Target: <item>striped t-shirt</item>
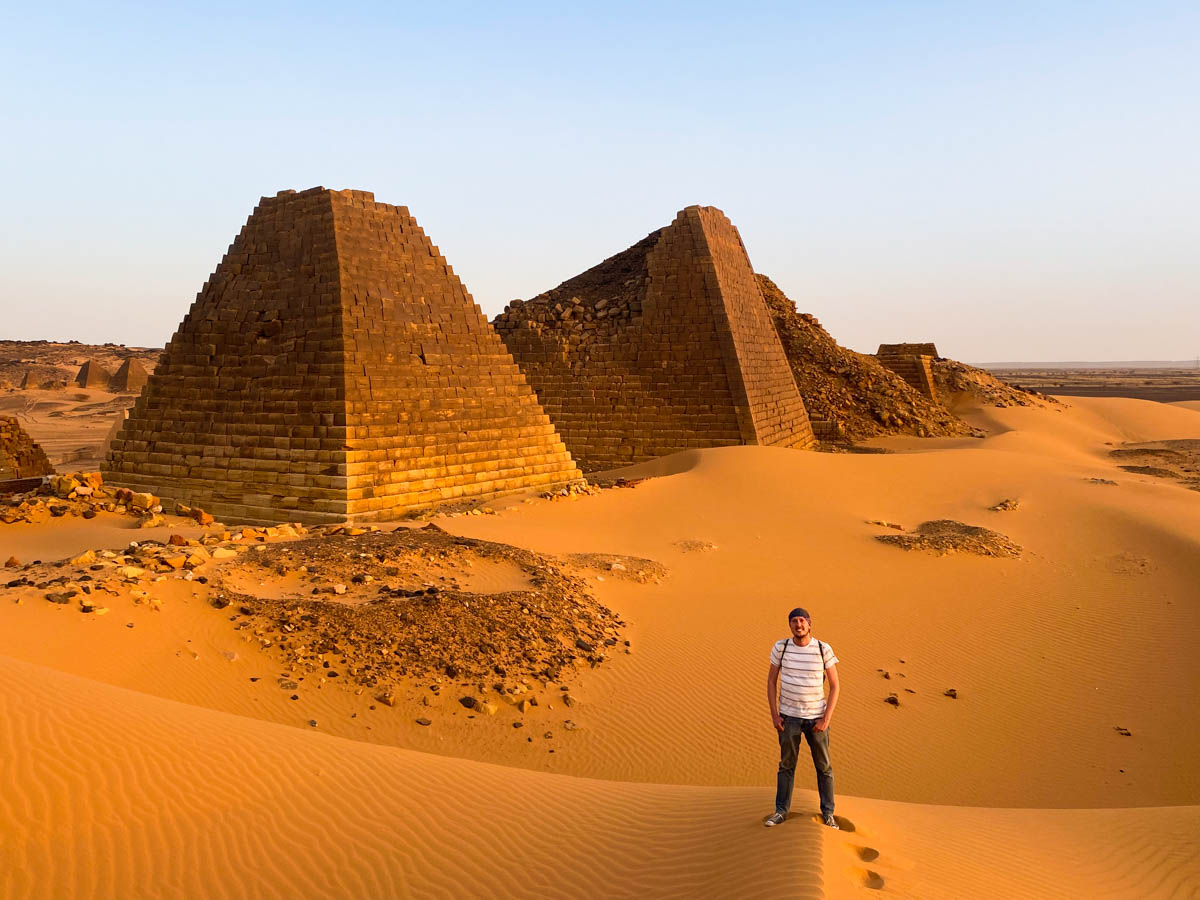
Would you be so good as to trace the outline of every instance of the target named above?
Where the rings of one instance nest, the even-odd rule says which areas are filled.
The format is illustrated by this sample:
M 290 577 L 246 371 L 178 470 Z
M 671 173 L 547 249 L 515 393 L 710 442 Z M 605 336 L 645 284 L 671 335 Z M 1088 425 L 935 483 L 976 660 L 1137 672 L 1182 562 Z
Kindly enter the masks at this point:
M 836 664 L 838 660 L 829 645 L 813 637 L 806 646 L 797 645 L 790 637 L 776 642 L 772 648 L 770 661 L 773 666 L 780 666 L 779 712 L 790 717 L 813 719 L 822 717 L 827 709 L 823 685 L 824 669 Z

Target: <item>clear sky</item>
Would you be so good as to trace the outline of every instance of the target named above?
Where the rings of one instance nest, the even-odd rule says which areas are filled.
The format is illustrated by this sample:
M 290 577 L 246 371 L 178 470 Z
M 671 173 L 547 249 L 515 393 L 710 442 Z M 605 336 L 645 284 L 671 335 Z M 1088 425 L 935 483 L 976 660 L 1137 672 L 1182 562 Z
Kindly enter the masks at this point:
M 847 346 L 870 353 L 879 342 L 936 340 L 942 353 L 966 360 L 1191 359 L 1200 349 L 1200 4 L 1189 2 L 1044 2 L 596 3 L 298 3 L 11 5 L 0 13 L 0 161 L 8 183 L 0 213 L 0 337 L 163 344 L 261 196 L 315 185 L 372 190 L 380 201 L 407 205 L 491 317 L 513 297 L 529 297 L 624 249 L 692 203 L 720 206 L 740 229 L 753 262 Z

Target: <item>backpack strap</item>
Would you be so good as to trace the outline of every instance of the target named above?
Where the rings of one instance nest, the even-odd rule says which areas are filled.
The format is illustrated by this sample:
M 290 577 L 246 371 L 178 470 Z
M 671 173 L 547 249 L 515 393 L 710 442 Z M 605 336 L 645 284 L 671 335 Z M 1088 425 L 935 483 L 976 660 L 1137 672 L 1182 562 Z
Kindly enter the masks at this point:
M 818 646 L 820 664 L 822 672 L 822 683 L 824 683 L 827 678 L 824 657 L 824 646 L 820 640 L 814 638 Z

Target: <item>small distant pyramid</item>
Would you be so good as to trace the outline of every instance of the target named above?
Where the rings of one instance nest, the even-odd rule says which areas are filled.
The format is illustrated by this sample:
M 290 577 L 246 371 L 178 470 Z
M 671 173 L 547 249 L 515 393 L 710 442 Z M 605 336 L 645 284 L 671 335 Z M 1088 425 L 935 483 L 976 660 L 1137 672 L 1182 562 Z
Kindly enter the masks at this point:
M 718 208 L 693 206 L 680 211 L 673 222 L 624 251 L 528 302 L 515 301 L 493 322 L 574 457 L 586 471 L 613 468 L 689 449 L 749 444 L 809 449 L 816 443 L 806 409 L 738 231 Z
M 14 417 L 0 416 L 0 480 L 32 478 L 55 473 L 54 469 L 42 448 L 27 434 Z
M 88 359 L 81 366 L 75 380 L 75 384 L 80 387 L 87 388 L 106 389 L 113 375 L 93 360 Z
M 927 398 L 933 400 L 937 400 L 937 391 L 932 369 L 932 360 L 939 356 L 935 343 L 931 342 L 914 343 L 880 344 L 876 356 L 883 365 L 901 377 L 910 385 Z
M 144 366 L 136 358 L 127 358 L 109 381 L 109 390 L 113 392 L 140 392 L 148 380 L 149 375 Z
M 462 498 L 483 498 L 520 490 L 560 486 L 581 476 L 505 347 L 449 265 L 406 209 L 376 202 L 369 192 L 315 189 L 263 198 L 188 312 L 108 451 L 102 470 L 106 481 L 193 505 L 231 521 L 319 521 L 396 518 L 407 510 Z

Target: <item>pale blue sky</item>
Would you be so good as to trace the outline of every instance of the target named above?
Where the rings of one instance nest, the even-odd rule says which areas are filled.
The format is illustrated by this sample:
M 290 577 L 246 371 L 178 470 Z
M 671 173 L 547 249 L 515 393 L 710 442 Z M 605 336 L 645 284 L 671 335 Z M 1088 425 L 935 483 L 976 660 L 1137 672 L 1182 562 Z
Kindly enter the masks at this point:
M 846 345 L 869 353 L 880 341 L 936 340 L 942 352 L 963 359 L 1185 359 L 1200 353 L 1200 9 L 1195 2 L 1018 3 L 1007 3 L 633 4 L 382 4 L 213 4 L 169 11 L 156 6 L 71 4 L 0 12 L 0 159 L 8 184 L 0 218 L 0 337 L 164 343 L 261 195 L 316 185 L 373 190 L 380 201 L 408 205 L 490 317 L 511 298 L 535 295 L 631 244 L 691 203 L 718 205 L 739 227 L 754 263 Z

